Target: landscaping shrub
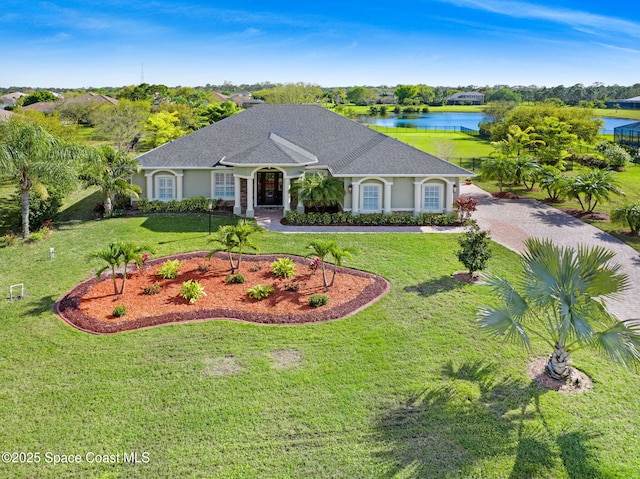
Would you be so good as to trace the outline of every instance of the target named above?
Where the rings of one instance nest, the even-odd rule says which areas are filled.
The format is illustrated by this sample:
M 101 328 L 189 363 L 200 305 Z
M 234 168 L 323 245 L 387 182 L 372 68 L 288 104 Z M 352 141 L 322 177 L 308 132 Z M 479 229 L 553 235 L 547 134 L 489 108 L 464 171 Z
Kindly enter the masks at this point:
M 415 226 L 435 225 L 436 226 L 448 226 L 460 224 L 457 215 L 453 213 L 421 213 L 416 216 L 409 214 L 377 213 L 353 215 L 351 212 L 319 213 L 312 212 L 308 213 L 300 213 L 296 211 L 287 211 L 285 217 L 286 223 L 294 225 L 321 225 L 342 224 L 366 226 L 406 225 Z
M 564 159 L 565 161 L 576 162 L 582 165 L 587 166 L 592 168 L 605 169 L 610 167 L 610 162 L 606 159 L 598 156 L 587 154 L 574 154 Z
M 26 241 L 29 243 L 35 243 L 41 241 L 48 235 L 50 231 L 47 227 L 42 227 L 36 231 L 31 233 Z
M 480 229 L 477 223 L 473 222 L 465 233 L 458 239 L 461 249 L 456 253 L 459 260 L 469 271 L 472 274 L 477 271 L 485 269 L 488 262 L 491 257 L 492 253 L 489 246 L 489 241 L 490 237 L 488 231 L 484 231 Z
M 225 277 L 225 281 L 226 283 L 235 284 L 241 284 L 245 282 L 245 278 L 243 274 L 237 273 L 239 274 L 230 274 Z
M 112 314 L 113 314 L 113 316 L 118 318 L 124 316 L 127 312 L 127 307 L 124 305 L 119 305 L 115 307 Z
M 167 201 L 165 202 L 157 200 L 150 201 L 145 198 L 140 198 L 138 201 L 138 210 L 144 213 L 151 213 L 155 212 L 162 213 L 202 212 L 207 212 L 209 201 L 213 201 L 213 208 L 216 208 L 216 200 L 211 200 L 203 196 L 196 196 L 198 197 L 187 198 L 180 201 L 174 200 Z
M 152 295 L 157 294 L 160 292 L 161 286 L 159 283 L 154 283 L 153 285 L 144 287 L 142 292 L 146 295 Z
M 204 288 L 197 280 L 189 280 L 183 283 L 180 292 L 183 298 L 187 300 L 192 304 L 196 302 L 206 295 Z
M 326 305 L 329 301 L 329 296 L 324 294 L 314 294 L 309 297 L 308 302 L 309 306 L 316 308 L 319 307 Z
M 2 239 L 6 247 L 16 246 L 18 244 L 20 237 L 17 235 L 12 231 L 9 231 L 3 235 Z
M 271 263 L 272 272 L 275 276 L 280 277 L 289 278 L 295 276 L 295 265 L 293 261 L 289 258 L 279 258 Z
M 161 266 L 157 274 L 164 279 L 175 279 L 177 276 L 180 268 L 182 264 L 182 262 L 178 260 L 166 260 Z
M 274 290 L 273 286 L 259 284 L 247 290 L 248 294 L 251 298 L 258 300 L 262 300 L 267 298 Z

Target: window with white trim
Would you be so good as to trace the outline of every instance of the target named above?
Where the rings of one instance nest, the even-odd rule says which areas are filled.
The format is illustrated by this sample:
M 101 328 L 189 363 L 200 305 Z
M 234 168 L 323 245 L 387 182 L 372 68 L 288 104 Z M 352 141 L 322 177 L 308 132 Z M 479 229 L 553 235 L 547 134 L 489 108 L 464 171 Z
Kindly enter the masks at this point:
M 381 192 L 381 186 L 374 184 L 366 184 L 361 186 L 362 201 L 361 210 L 364 212 L 376 212 L 381 210 L 380 204 Z
M 220 199 L 235 199 L 235 182 L 234 178 L 233 173 L 223 172 L 214 172 L 213 189 L 213 198 Z
M 161 201 L 167 201 L 175 199 L 175 177 L 171 176 L 158 176 L 156 179 L 156 183 L 157 199 Z
M 435 183 L 428 183 L 424 185 L 423 202 L 423 211 L 432 212 L 443 212 L 443 185 Z

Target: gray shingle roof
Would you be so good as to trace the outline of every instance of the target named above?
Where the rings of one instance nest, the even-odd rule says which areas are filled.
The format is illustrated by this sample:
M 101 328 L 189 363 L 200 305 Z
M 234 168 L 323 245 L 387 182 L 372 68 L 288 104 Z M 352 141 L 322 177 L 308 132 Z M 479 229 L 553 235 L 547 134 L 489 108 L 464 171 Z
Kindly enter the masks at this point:
M 161 146 L 137 157 L 143 168 L 200 168 L 220 165 L 311 165 L 315 164 L 326 165 L 334 176 L 380 175 L 384 176 L 413 175 L 472 176 L 470 172 L 318 106 L 312 105 L 274 105 L 267 104 L 256 106 Z

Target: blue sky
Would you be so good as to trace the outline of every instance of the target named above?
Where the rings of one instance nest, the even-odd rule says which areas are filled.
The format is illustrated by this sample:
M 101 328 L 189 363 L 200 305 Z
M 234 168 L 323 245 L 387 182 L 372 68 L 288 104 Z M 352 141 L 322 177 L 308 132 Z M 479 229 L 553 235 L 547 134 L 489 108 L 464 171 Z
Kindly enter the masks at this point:
M 67 87 L 121 86 L 140 83 L 142 64 L 146 83 L 191 86 L 210 84 L 272 82 L 306 82 L 327 86 L 421 84 L 436 85 L 534 85 L 545 86 L 601 83 L 627 85 L 640 83 L 640 11 L 633 2 L 603 1 L 598 2 L 561 0 L 552 2 L 492 0 L 415 0 L 398 3 L 387 1 L 273 1 L 265 2 L 86 0 L 69 1 L 5 0 L 0 15 L 0 43 L 3 47 L 0 86 Z

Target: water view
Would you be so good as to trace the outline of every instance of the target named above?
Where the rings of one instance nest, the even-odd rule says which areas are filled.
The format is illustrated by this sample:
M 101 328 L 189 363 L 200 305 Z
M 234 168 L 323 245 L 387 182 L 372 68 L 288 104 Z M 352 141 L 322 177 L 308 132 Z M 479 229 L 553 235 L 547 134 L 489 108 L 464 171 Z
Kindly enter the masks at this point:
M 384 127 L 395 128 L 415 128 L 431 130 L 441 130 L 458 131 L 463 128 L 478 130 L 478 124 L 485 119 L 484 113 L 454 112 L 437 112 L 435 113 L 395 114 L 391 113 L 383 117 L 379 116 L 372 116 L 362 115 L 361 121 L 368 124 Z M 618 118 L 602 118 L 604 125 L 600 133 L 613 134 L 615 127 L 635 122 L 634 120 Z

